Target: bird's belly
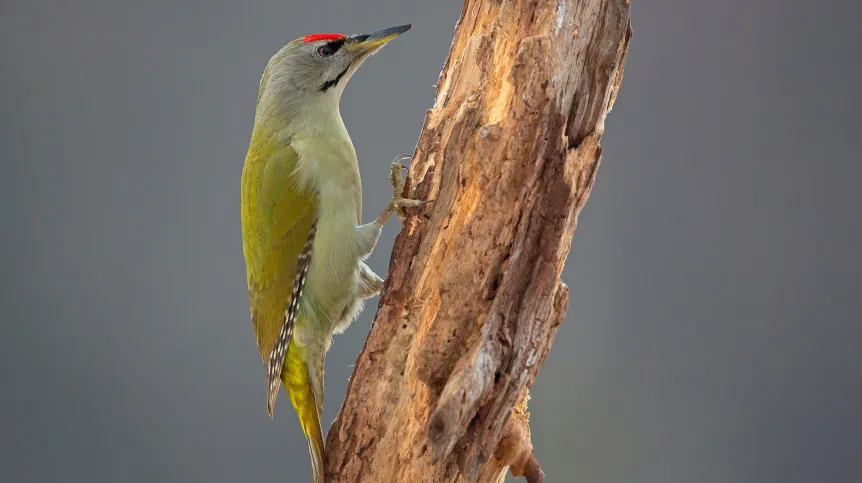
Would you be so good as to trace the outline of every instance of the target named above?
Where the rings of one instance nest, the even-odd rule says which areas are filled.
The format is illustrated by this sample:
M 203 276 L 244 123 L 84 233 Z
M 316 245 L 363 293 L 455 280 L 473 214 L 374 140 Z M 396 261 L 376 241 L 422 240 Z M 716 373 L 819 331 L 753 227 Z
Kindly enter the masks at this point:
M 328 210 L 324 201 L 319 212 L 306 286 L 303 292 L 304 305 L 309 306 L 316 319 L 315 329 L 330 333 L 346 308 L 353 303 L 357 292 L 359 280 L 359 259 L 356 254 L 355 246 L 356 228 L 356 210 L 343 205 L 337 205 L 340 209 Z

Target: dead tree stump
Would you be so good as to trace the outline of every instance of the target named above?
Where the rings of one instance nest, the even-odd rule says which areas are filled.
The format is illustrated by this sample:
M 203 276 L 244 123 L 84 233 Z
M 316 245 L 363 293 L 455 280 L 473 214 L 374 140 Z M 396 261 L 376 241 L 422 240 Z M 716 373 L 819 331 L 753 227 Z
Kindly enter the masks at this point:
M 617 95 L 631 35 L 628 0 L 466 0 L 447 61 L 439 79 L 436 104 L 428 111 L 404 192 L 411 198 L 437 200 L 410 213 L 395 243 L 388 275 L 373 328 L 356 364 L 344 404 L 328 435 L 326 473 L 329 482 L 500 482 L 508 469 L 531 482 L 543 481 L 543 472 L 532 450 L 526 407 L 528 390 L 551 348 L 554 335 L 566 312 L 568 288 L 559 280 L 579 214 L 593 186 L 601 154 L 600 144 L 605 118 Z

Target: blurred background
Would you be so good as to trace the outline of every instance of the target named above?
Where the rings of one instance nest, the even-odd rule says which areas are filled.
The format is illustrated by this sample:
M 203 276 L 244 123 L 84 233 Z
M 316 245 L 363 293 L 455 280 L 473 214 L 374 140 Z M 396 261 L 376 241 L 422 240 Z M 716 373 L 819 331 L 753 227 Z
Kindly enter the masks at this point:
M 259 78 L 268 59 L 285 42 L 313 32 L 362 33 L 411 21 L 415 28 L 366 63 L 347 87 L 341 111 L 359 153 L 368 220 L 388 201 L 387 167 L 394 155 L 414 148 L 460 13 L 461 1 L 213 1 L 5 0 L 0 7 L 0 160 L 0 263 L 0 308 L 0 480 L 7 482 L 165 482 L 308 481 L 306 444 L 285 398 L 274 422 L 265 415 L 264 376 L 248 316 L 239 224 L 239 177 L 250 134 Z M 605 483 L 862 482 L 862 120 L 861 5 L 850 1 L 658 0 L 632 3 L 634 35 L 621 91 L 608 121 L 598 181 L 577 230 L 563 278 L 571 289 L 570 311 L 532 393 L 533 442 L 550 482 Z M 377 303 L 375 298 L 346 334 L 337 338 L 327 361 L 326 427 L 335 416 Z M 370 265 L 385 274 L 398 223 L 388 224 Z

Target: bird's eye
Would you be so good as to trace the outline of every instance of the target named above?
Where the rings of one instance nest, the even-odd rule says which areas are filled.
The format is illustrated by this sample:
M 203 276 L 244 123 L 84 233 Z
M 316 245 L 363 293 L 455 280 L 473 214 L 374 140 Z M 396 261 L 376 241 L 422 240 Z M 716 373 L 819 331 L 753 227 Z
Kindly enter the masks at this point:
M 327 57 L 331 56 L 335 52 L 333 48 L 328 45 L 324 45 L 319 47 L 318 47 L 317 51 L 316 51 L 319 56 L 323 57 Z

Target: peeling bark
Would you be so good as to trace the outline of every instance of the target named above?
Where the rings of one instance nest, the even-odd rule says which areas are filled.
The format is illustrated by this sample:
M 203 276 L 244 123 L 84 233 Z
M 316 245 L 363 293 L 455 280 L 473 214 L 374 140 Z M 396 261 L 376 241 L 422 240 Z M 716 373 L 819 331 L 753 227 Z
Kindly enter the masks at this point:
M 616 97 L 631 36 L 627 0 L 466 0 L 447 62 L 439 80 L 436 104 L 427 114 L 404 193 L 411 198 L 436 200 L 411 212 L 396 242 L 374 326 L 358 359 L 343 406 L 328 435 L 326 473 L 330 482 L 500 482 L 507 468 L 531 483 L 543 482 L 544 475 L 531 446 L 526 405 L 528 391 L 548 353 L 567 306 L 568 288 L 559 280 L 579 214 L 587 200 L 599 165 L 604 120 Z

